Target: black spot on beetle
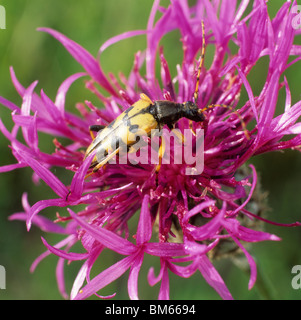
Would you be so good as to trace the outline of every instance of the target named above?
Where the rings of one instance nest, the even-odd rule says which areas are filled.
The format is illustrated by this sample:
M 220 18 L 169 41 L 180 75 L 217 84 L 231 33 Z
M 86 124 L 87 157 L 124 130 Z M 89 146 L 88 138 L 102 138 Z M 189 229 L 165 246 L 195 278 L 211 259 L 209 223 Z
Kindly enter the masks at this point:
M 119 148 L 119 138 L 115 136 L 111 139 L 111 143 L 110 143 L 112 150 L 115 150 Z
M 89 130 L 94 132 L 98 132 L 104 129 L 106 126 L 102 125 L 91 125 L 89 128 Z
M 113 127 L 115 123 L 116 119 L 112 121 L 107 127 L 108 128 L 113 128 Z
M 130 125 L 129 127 L 129 131 L 135 133 L 139 127 L 139 125 L 135 124 L 134 125 Z
M 134 107 L 132 106 L 130 107 L 124 111 L 124 114 L 128 114 Z

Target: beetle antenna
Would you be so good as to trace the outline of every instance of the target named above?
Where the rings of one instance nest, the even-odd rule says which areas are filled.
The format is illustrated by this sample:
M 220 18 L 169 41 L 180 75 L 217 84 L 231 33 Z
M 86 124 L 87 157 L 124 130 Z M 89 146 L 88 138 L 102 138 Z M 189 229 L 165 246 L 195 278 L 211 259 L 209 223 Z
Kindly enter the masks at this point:
M 225 108 L 229 110 L 235 114 L 238 118 L 240 122 L 245 135 L 248 141 L 249 139 L 250 141 L 250 137 L 247 129 L 246 124 L 242 117 L 237 110 L 236 111 L 233 107 L 223 104 L 212 104 L 207 106 L 200 110 L 203 112 L 207 110 L 212 108 L 219 107 Z
M 205 53 L 205 28 L 203 20 L 201 23 L 202 25 L 202 49 L 200 58 L 200 62 L 198 68 L 196 82 L 196 86 L 194 94 L 194 103 L 197 104 L 199 88 L 199 84 L 201 71 L 204 61 Z
M 205 54 L 205 30 L 204 23 L 205 22 L 201 21 L 202 29 L 202 48 L 200 57 L 200 61 L 197 72 L 196 85 L 194 95 L 193 94 L 194 99 L 194 103 L 197 105 L 198 96 L 199 88 L 200 77 L 201 71 L 203 65 Z M 193 121 L 190 120 L 189 122 L 189 126 L 193 134 L 195 135 L 195 133 L 193 129 Z

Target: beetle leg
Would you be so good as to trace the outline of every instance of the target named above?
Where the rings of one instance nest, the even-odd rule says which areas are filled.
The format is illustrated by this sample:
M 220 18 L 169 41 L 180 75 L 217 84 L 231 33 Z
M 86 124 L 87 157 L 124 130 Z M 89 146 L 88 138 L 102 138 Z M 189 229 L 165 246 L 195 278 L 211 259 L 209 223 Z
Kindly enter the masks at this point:
M 158 154 L 159 158 L 159 163 L 156 167 L 156 172 L 157 176 L 162 164 L 162 159 L 164 155 L 166 147 L 166 143 L 164 138 L 162 135 L 161 140 L 161 142 L 159 148 Z M 177 130 L 175 130 L 173 129 L 172 131 L 179 140 L 183 143 L 185 142 L 185 138 L 183 134 Z
M 121 148 L 118 148 L 111 153 L 106 156 L 105 159 L 100 162 L 93 168 L 92 172 L 86 175 L 85 178 L 86 178 L 90 176 L 94 173 L 96 172 L 102 167 L 117 154 L 119 153 L 120 149 Z
M 193 128 L 193 121 L 191 120 L 189 120 L 189 127 L 193 135 L 196 136 L 196 133 Z
M 185 143 L 185 138 L 183 134 L 178 130 L 176 129 L 172 129 L 173 134 L 179 139 L 181 143 Z
M 161 142 L 159 148 L 158 154 L 159 158 L 159 162 L 157 166 L 156 167 L 156 173 L 157 175 L 161 167 L 162 163 L 162 158 L 163 158 L 166 146 L 166 145 L 165 141 L 163 137 L 161 137 Z
M 110 160 L 117 154 L 119 153 L 120 149 L 121 148 L 118 148 L 111 153 L 107 155 L 105 159 L 100 162 L 93 168 L 93 172 L 96 172 L 97 171 Z

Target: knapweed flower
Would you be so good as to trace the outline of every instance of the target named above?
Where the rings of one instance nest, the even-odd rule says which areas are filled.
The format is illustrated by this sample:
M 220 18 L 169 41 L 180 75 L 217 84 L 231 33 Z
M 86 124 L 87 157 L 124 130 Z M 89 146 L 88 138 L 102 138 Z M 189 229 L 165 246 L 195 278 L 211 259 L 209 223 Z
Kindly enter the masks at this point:
M 151 267 L 147 276 L 150 286 L 160 282 L 159 299 L 169 299 L 169 271 L 186 279 L 198 271 L 223 299 L 232 299 L 231 294 L 212 262 L 213 258 L 220 255 L 225 243 L 230 243 L 244 253 L 250 266 L 249 289 L 256 282 L 256 263 L 245 247 L 249 243 L 270 240 L 280 240 L 277 236 L 258 229 L 255 221 L 268 222 L 259 211 L 252 211 L 257 185 L 257 174 L 253 164 L 248 170 L 244 165 L 252 156 L 282 149 L 298 149 L 301 144 L 301 126 L 297 121 L 301 114 L 301 102 L 292 105 L 289 85 L 283 73 L 300 59 L 301 47 L 293 43 L 297 32 L 292 26 L 293 14 L 289 3 L 285 2 L 273 19 L 269 17 L 265 0 L 254 0 L 250 11 L 246 12 L 250 1 L 219 1 L 199 0 L 189 8 L 188 1 L 172 0 L 168 7 L 161 7 L 159 0 L 154 0 L 146 30 L 130 31 L 110 39 L 100 48 L 99 55 L 109 46 L 128 37 L 146 35 L 148 47 L 135 55 L 133 68 L 128 77 L 121 74 L 118 80 L 114 75 L 105 75 L 98 60 L 79 45 L 57 31 L 45 28 L 40 29 L 56 38 L 82 66 L 85 71 L 70 76 L 60 85 L 54 102 L 41 90 L 40 94 L 35 93 L 36 81 L 26 88 L 21 85 L 12 68 L 11 73 L 13 84 L 23 100 L 21 108 L 1 97 L 0 103 L 12 110 L 14 126 L 10 132 L 1 121 L 0 129 L 9 141 L 17 163 L 1 167 L 2 172 L 29 166 L 34 170 L 33 179 L 35 183 L 41 179 L 57 194 L 57 198 L 42 200 L 30 206 L 25 193 L 22 200 L 24 212 L 13 214 L 10 219 L 26 220 L 28 231 L 33 223 L 46 232 L 60 233 L 64 238 L 54 246 L 42 239 L 47 249 L 34 263 L 32 269 L 51 252 L 59 257 L 57 276 L 60 292 L 66 297 L 63 268 L 64 262 L 79 260 L 83 262 L 76 278 L 70 295 L 72 299 L 84 299 L 96 293 L 129 270 L 128 291 L 130 299 L 138 299 L 138 276 L 146 254 L 158 257 L 161 266 L 157 276 Z M 156 177 L 153 164 L 107 164 L 91 175 L 92 154 L 85 157 L 85 151 L 92 141 L 89 131 L 91 125 L 106 126 L 138 100 L 142 92 L 153 101 L 168 100 L 180 103 L 193 100 L 202 42 L 202 21 L 205 27 L 205 43 L 214 46 L 214 56 L 210 68 L 201 68 L 198 104 L 200 110 L 211 104 L 226 105 L 230 108 L 215 107 L 204 111 L 205 121 L 193 124 L 193 129 L 204 129 L 203 153 L 204 165 L 202 174 L 186 175 L 185 171 L 189 164 L 163 164 Z M 65 111 L 65 98 L 71 83 L 86 76 L 85 86 L 99 98 L 99 107 L 88 101 L 77 105 L 81 116 Z M 160 41 L 163 36 L 175 29 L 179 30 L 181 37 L 179 44 L 183 49 L 183 59 L 176 69 L 176 77 L 171 77 L 171 67 L 165 57 Z M 265 82 L 259 95 L 255 95 L 246 77 L 262 56 L 268 56 L 269 62 Z M 95 271 L 99 274 L 91 279 L 90 274 L 95 261 L 102 258 L 101 252 L 106 248 L 120 254 L 120 259 L 107 269 Z M 40 150 L 39 131 L 54 136 L 54 151 L 51 155 Z M 67 207 L 66 215 L 58 214 L 56 221 L 52 221 L 40 214 L 46 207 Z M 54 173 L 53 167 L 61 167 L 74 173 L 72 180 L 66 187 Z M 274 115 L 280 88 L 286 91 L 286 100 L 280 115 Z M 135 215 L 140 216 L 134 234 L 129 227 L 130 219 Z M 176 125 L 179 130 L 189 129 L 189 121 L 183 117 Z M 73 252 L 73 247 L 78 241 L 83 245 L 84 253 Z M 239 95 L 244 87 L 249 99 L 243 102 Z M 160 62 L 161 74 L 156 73 L 156 59 Z M 61 137 L 67 138 L 70 143 L 60 144 Z M 23 143 L 16 137 L 20 130 L 23 136 Z M 147 72 L 141 75 L 144 64 Z M 197 149 L 195 155 L 202 151 Z

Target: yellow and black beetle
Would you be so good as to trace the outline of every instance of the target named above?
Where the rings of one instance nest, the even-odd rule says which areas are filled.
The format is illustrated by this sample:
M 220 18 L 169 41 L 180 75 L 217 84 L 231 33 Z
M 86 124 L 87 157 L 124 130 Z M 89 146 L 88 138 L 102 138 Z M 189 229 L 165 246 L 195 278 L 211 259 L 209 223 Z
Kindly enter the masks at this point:
M 86 151 L 85 158 L 94 152 L 96 152 L 91 164 L 94 173 L 107 163 L 111 159 L 118 154 L 122 147 L 126 146 L 128 150 L 132 145 L 136 143 L 136 138 L 137 130 L 143 130 L 150 138 L 152 129 L 160 129 L 166 124 L 171 130 L 180 118 L 186 118 L 190 120 L 190 128 L 192 128 L 192 121 L 201 122 L 205 120 L 204 111 L 213 107 L 225 107 L 229 109 L 227 105 L 209 105 L 201 110 L 197 105 L 200 75 L 204 59 L 205 51 L 205 34 L 204 25 L 202 22 L 202 31 L 203 35 L 202 50 L 196 80 L 196 86 L 194 94 L 194 102 L 190 101 L 182 103 L 161 100 L 153 102 L 148 96 L 142 93 L 139 100 L 121 114 L 106 127 L 96 125 L 90 127 L 90 132 L 93 140 Z M 159 162 L 162 157 L 162 147 L 159 150 Z M 235 111 L 238 116 L 245 130 L 244 124 L 239 114 Z M 160 161 L 155 171 L 158 171 L 161 165 Z M 96 138 L 91 132 L 98 131 Z
M 96 156 L 92 160 L 91 166 L 94 172 L 100 168 L 119 152 L 122 147 L 129 149 L 132 145 L 136 143 L 136 138 L 139 134 L 139 130 L 143 130 L 149 138 L 153 129 L 160 129 L 166 124 L 169 129 L 173 129 L 175 124 L 180 118 L 184 117 L 192 121 L 200 122 L 206 120 L 202 111 L 195 103 L 190 101 L 183 103 L 177 103 L 170 101 L 161 100 L 152 102 L 148 96 L 141 94 L 139 100 L 121 114 L 112 122 L 107 127 L 95 126 L 91 126 L 89 131 L 100 131 L 86 151 L 86 157 L 95 151 Z

